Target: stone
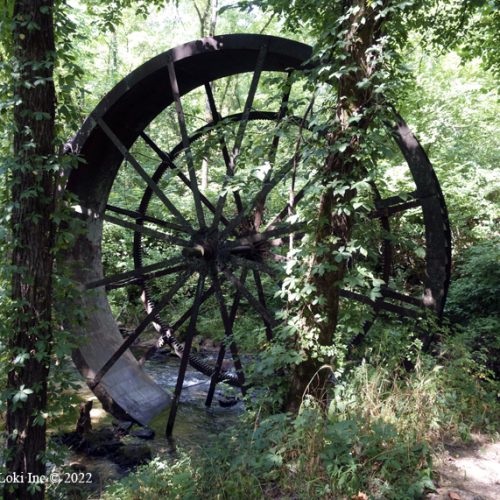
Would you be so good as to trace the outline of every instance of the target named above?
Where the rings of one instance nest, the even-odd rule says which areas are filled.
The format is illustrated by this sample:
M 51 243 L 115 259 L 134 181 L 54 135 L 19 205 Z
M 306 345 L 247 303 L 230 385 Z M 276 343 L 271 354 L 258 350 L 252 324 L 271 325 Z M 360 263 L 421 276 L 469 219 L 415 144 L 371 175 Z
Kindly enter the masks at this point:
M 154 439 L 155 435 L 155 431 L 149 427 L 145 426 L 131 432 L 130 435 L 138 438 L 146 440 L 150 440 Z
M 119 436 L 122 436 L 127 435 L 134 423 L 132 421 L 118 420 L 114 420 L 112 423 L 114 429 L 116 434 Z
M 131 444 L 124 445 L 115 452 L 111 457 L 112 460 L 120 466 L 127 469 L 141 465 L 146 463 L 152 459 L 152 454 L 151 449 L 146 445 L 141 443 L 137 444 L 133 443 Z

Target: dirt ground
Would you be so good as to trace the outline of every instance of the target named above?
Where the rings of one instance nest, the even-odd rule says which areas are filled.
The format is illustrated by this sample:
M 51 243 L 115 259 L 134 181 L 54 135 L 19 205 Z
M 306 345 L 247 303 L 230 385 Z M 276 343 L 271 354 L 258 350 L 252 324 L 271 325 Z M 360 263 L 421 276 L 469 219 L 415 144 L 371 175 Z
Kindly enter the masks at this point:
M 437 491 L 426 496 L 427 500 L 500 500 L 500 441 L 492 442 L 481 436 L 474 436 L 471 445 L 456 445 L 448 444 L 435 460 Z

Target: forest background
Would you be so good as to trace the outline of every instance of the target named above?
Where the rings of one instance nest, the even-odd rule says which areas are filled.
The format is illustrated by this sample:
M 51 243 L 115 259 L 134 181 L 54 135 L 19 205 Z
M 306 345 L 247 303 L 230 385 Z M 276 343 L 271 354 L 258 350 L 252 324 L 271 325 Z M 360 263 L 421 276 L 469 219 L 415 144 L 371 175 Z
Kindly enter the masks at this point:
M 497 2 L 474 2 L 470 10 L 463 13 L 460 2 L 423 2 L 425 15 L 413 22 L 403 2 L 399 6 L 402 25 L 408 24 L 406 44 L 393 47 L 387 64 L 398 78 L 388 92 L 428 153 L 445 194 L 452 228 L 453 248 L 452 283 L 445 313 L 452 326 L 441 329 L 439 348 L 431 354 L 423 352 L 418 336 L 396 322 L 378 325 L 373 342 L 357 355 L 355 366 L 335 365 L 335 375 L 339 380 L 326 410 L 312 398 L 306 398 L 297 417 L 277 411 L 279 390 L 264 404 L 255 404 L 238 429 L 229 430 L 222 443 L 232 442 L 233 447 L 212 445 L 194 458 L 185 456 L 171 462 L 155 461 L 125 481 L 114 485 L 108 494 L 120 498 L 142 494 L 186 497 L 214 496 L 215 489 L 227 497 L 240 497 L 252 490 L 256 497 L 273 495 L 348 496 L 364 492 L 376 498 L 418 498 L 426 488 L 432 489 L 431 447 L 443 439 L 466 439 L 476 430 L 492 434 L 498 431 L 498 363 L 500 348 L 497 298 L 500 286 L 498 225 L 498 126 L 499 122 L 497 41 L 499 19 Z M 215 21 L 214 2 L 188 2 L 156 6 L 149 2 L 70 2 L 57 4 L 55 80 L 57 96 L 57 141 L 60 146 L 72 135 L 95 105 L 123 76 L 151 57 L 178 44 L 210 33 L 215 24 L 215 33 L 264 33 L 287 37 L 318 46 L 328 26 L 328 11 L 313 3 L 262 2 L 260 7 L 247 2 L 243 9 L 221 2 Z M 2 223 L 0 230 L 3 245 L 0 302 L 4 377 L 13 358 L 8 347 L 12 338 L 11 265 L 11 216 L 13 204 L 11 166 L 13 129 L 12 62 L 7 42 L 2 48 L 2 104 L 0 146 L 2 153 Z M 59 331 L 51 343 L 52 384 L 49 389 L 49 407 L 42 415 L 52 429 L 69 403 L 60 393 L 71 344 L 71 332 Z M 122 250 L 129 243 L 123 231 L 110 227 L 105 236 L 110 254 L 110 271 L 126 268 L 129 258 Z M 31 387 L 19 387 L 17 391 L 4 391 L 3 404 L 13 400 L 21 403 L 32 395 Z M 233 82 L 228 91 L 228 101 L 237 103 L 246 97 L 244 82 Z M 259 376 L 282 361 L 282 351 L 270 349 L 266 366 L 255 368 Z M 402 240 L 413 240 L 411 213 L 398 220 Z M 62 273 L 56 273 L 55 296 L 70 294 L 71 285 Z M 130 298 L 116 293 L 111 304 L 118 313 Z M 127 312 L 126 324 L 141 313 L 138 301 Z M 57 245 L 71 244 L 72 232 L 62 230 Z M 407 244 L 409 261 L 417 262 L 420 249 Z M 203 114 L 204 102 L 194 102 L 188 112 Z M 409 358 L 414 368 L 408 372 L 402 366 Z M 5 38 L 10 29 L 6 23 L 1 24 Z

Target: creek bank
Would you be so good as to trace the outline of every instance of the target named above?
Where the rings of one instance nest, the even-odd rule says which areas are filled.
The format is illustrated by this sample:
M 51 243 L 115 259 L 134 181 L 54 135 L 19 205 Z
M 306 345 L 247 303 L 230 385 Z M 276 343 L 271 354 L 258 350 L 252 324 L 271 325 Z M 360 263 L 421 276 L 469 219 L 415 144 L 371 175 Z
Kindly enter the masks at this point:
M 117 425 L 114 429 L 104 428 L 89 431 L 83 435 L 76 432 L 65 433 L 60 436 L 53 438 L 67 446 L 74 452 L 85 455 L 88 457 L 95 457 L 104 458 L 115 463 L 125 474 L 133 468 L 148 462 L 152 457 L 152 451 L 150 447 L 143 442 L 141 438 L 132 436 L 127 441 Z M 149 429 L 144 431 L 149 436 L 151 432 L 154 438 L 154 431 Z
M 471 444 L 463 444 L 447 443 L 435 459 L 434 467 L 438 486 L 436 491 L 426 496 L 426 500 L 500 500 L 500 442 L 489 442 L 485 436 L 479 435 L 473 435 Z

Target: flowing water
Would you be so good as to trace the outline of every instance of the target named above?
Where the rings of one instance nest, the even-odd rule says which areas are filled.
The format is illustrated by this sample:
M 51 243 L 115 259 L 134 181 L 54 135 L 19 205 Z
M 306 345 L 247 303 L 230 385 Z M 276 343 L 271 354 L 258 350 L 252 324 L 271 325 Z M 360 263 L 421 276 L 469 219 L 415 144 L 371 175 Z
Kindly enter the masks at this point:
M 222 430 L 237 422 L 238 418 L 244 411 L 244 404 L 240 401 L 229 407 L 221 406 L 219 401 L 225 402 L 240 395 L 236 390 L 221 383 L 217 388 L 210 409 L 204 405 L 209 386 L 210 380 L 188 365 L 186 373 L 174 428 L 173 439 L 167 440 L 165 436 L 165 430 L 170 408 L 168 407 L 149 424 L 155 432 L 155 438 L 150 441 L 128 436 L 122 440 L 127 443 L 143 443 L 151 449 L 153 456 L 170 457 L 174 451 L 182 450 L 195 455 L 212 440 L 218 439 Z M 82 469 L 92 474 L 92 485 L 88 485 L 89 496 L 85 495 L 85 498 L 98 498 L 102 489 L 112 481 L 124 476 L 129 472 L 119 467 L 111 460 L 105 457 L 93 457 L 72 451 L 65 462 L 78 470 Z M 180 360 L 174 356 L 167 356 L 163 359 L 147 361 L 144 369 L 166 392 L 172 395 L 176 384 Z M 93 430 L 111 426 L 113 419 L 101 409 L 100 403 L 84 384 L 78 395 L 84 400 L 92 399 L 95 403 L 91 413 Z M 215 353 L 207 356 L 215 359 Z
M 176 444 L 183 447 L 201 446 L 209 439 L 215 439 L 219 433 L 233 423 L 236 423 L 238 417 L 244 410 L 243 402 L 239 402 L 233 406 L 223 408 L 218 401 L 226 402 L 228 397 L 234 397 L 239 394 L 236 390 L 221 383 L 217 388 L 210 408 L 205 407 L 205 401 L 209 386 L 210 380 L 199 372 L 188 366 L 183 386 L 173 434 Z M 164 361 L 146 363 L 145 370 L 162 388 L 172 395 L 176 383 L 180 360 L 176 357 L 170 356 Z M 149 424 L 156 432 L 156 443 L 163 445 L 168 444 L 164 436 L 169 408 L 164 411 Z

